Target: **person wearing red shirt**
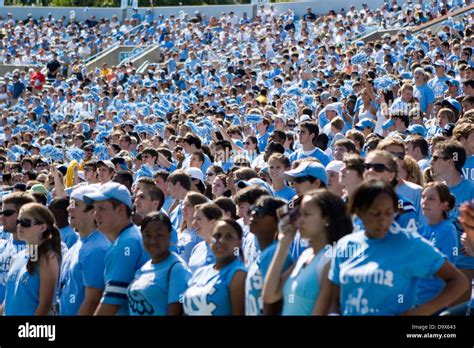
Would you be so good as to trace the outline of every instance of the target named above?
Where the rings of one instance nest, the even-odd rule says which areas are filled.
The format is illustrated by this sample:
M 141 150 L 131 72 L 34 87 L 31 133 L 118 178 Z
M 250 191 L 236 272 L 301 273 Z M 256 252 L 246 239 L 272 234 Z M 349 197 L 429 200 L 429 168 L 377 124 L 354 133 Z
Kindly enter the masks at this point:
M 42 70 L 41 66 L 37 66 L 35 71 L 34 72 L 30 74 L 30 84 L 33 89 L 37 91 L 41 91 L 45 83 L 46 79 L 45 75 L 40 71 Z

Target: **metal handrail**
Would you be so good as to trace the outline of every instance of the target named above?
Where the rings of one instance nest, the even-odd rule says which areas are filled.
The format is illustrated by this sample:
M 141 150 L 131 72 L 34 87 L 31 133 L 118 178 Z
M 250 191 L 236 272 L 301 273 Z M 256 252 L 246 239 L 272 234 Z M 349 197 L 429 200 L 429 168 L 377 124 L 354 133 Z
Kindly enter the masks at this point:
M 141 73 L 145 71 L 149 64 L 149 61 L 147 60 L 144 62 L 143 62 L 137 70 L 137 73 Z
M 136 31 L 139 31 L 143 26 L 143 24 L 139 24 L 126 32 L 120 32 L 112 36 L 112 40 L 119 40 L 117 41 L 107 48 L 91 56 L 87 57 L 84 61 L 85 65 L 99 56 L 107 52 L 120 45 L 120 39 L 126 35 L 128 34 L 132 34 Z

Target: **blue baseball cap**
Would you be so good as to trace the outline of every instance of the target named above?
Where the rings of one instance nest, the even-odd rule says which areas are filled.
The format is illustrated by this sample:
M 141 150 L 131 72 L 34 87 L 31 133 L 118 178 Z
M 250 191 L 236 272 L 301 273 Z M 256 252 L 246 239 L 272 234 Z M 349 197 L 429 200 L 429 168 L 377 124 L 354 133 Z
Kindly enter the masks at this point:
M 355 128 L 358 130 L 362 130 L 366 128 L 375 128 L 375 125 L 373 121 L 368 119 L 364 119 L 360 121 L 355 125 Z
M 325 168 L 322 164 L 315 162 L 304 162 L 296 168 L 285 172 L 285 178 L 289 181 L 293 181 L 297 178 L 307 176 L 311 176 L 315 178 L 320 180 L 327 186 L 328 180 L 327 173 Z
M 423 136 L 421 137 L 426 137 L 426 132 L 427 134 L 426 128 L 421 125 L 417 124 L 413 124 L 408 127 L 407 132 L 410 134 L 417 134 Z
M 454 108 L 459 112 L 461 111 L 461 105 L 456 99 L 449 97 L 445 99 L 440 103 L 444 106 L 448 105 Z
M 109 182 L 96 188 L 94 192 L 84 195 L 84 202 L 88 205 L 92 205 L 94 202 L 107 200 L 112 199 L 124 204 L 132 210 L 132 200 L 131 195 L 127 187 L 121 184 L 114 182 Z
M 449 79 L 445 81 L 446 84 L 451 85 L 457 86 L 459 89 L 460 85 L 460 82 L 458 80 L 454 79 Z
M 83 201 L 84 201 L 84 196 L 89 194 L 93 194 L 97 189 L 98 188 L 95 184 L 94 186 L 90 185 L 84 185 L 86 186 L 81 186 L 77 187 L 71 192 L 70 197 L 72 199 Z

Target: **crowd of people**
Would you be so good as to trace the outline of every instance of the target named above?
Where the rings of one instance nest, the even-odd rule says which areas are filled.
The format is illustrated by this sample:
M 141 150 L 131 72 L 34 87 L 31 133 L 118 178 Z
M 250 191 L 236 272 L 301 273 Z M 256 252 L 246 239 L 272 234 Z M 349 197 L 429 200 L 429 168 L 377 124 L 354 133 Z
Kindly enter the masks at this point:
M 0 313 L 8 315 L 467 315 L 474 306 L 471 293 L 474 271 L 474 11 L 453 18 L 445 17 L 438 32 L 411 28 L 468 4 L 458 1 L 424 4 L 390 2 L 373 11 L 365 5 L 317 17 L 310 9 L 300 18 L 290 10 L 279 15 L 272 6 L 261 6 L 255 18 L 228 13 L 218 18 L 196 14 L 154 18 L 151 10 L 119 23 L 117 19 L 82 22 L 29 17 L 27 23 L 0 19 L 5 33 L 0 50 L 5 64 L 14 57 L 38 65 L 34 71 L 18 71 L 5 75 L 0 90 L 0 163 L 2 194 L 0 245 Z M 152 62 L 142 74 L 130 63 L 89 71 L 84 69 L 86 57 L 108 45 L 112 32 L 117 40 L 161 45 L 164 62 Z M 372 26 L 398 28 L 398 32 L 370 43 L 358 38 Z

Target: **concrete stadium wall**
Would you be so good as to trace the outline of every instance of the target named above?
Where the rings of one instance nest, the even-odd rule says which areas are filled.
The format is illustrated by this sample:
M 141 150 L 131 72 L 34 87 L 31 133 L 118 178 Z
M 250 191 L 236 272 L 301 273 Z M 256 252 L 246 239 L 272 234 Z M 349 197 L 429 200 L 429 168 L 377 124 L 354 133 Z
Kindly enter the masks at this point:
M 93 71 L 97 68 L 102 68 L 103 64 L 107 63 L 110 66 L 117 66 L 120 62 L 120 53 L 125 52 L 131 52 L 136 46 L 117 46 L 111 50 L 105 52 L 86 64 L 86 68 L 88 72 Z
M 0 75 L 2 78 L 5 74 L 10 73 L 14 73 L 12 72 L 16 70 L 23 71 L 29 71 L 30 68 L 34 69 L 36 68 L 35 66 L 21 65 L 2 65 L 4 64 L 0 65 Z
M 131 14 L 132 9 L 112 8 L 95 8 L 51 7 L 34 7 L 2 6 L 0 9 L 0 15 L 5 16 L 10 12 L 15 19 L 25 19 L 30 12 L 35 18 L 44 17 L 51 13 L 53 17 L 58 18 L 65 16 L 69 18 L 71 11 L 74 11 L 76 19 L 80 20 L 84 20 L 94 15 L 98 18 L 104 17 L 109 18 L 115 15 L 122 19 Z M 311 7 L 316 14 L 323 14 L 332 9 L 338 11 L 342 8 L 348 10 L 350 6 L 354 4 L 359 9 L 362 5 L 362 1 L 358 2 L 346 0 L 333 0 L 329 1 L 302 1 L 283 3 L 272 3 L 277 13 L 281 13 L 290 9 L 294 10 L 297 15 L 303 15 L 306 11 L 306 7 Z M 255 5 L 226 5 L 204 6 L 187 6 L 165 7 L 157 7 L 153 8 L 155 15 L 162 14 L 166 16 L 173 14 L 177 16 L 181 10 L 193 16 L 196 10 L 207 16 L 218 16 L 223 12 L 227 12 L 234 11 L 238 16 L 245 12 L 251 17 L 254 12 Z M 364 0 L 371 8 L 379 7 L 383 4 L 383 0 Z M 139 12 L 144 13 L 147 8 L 140 8 Z

